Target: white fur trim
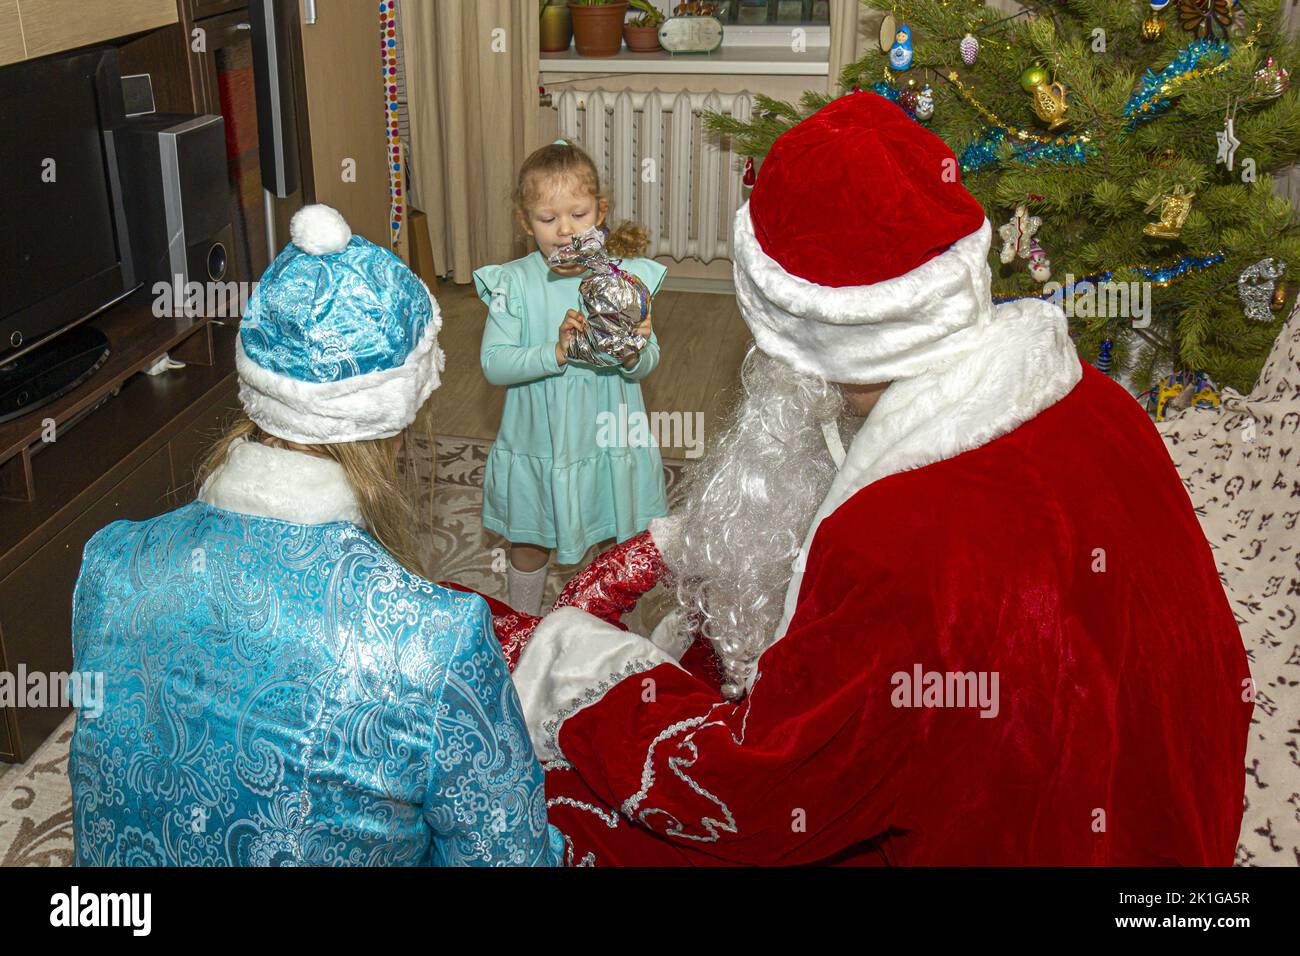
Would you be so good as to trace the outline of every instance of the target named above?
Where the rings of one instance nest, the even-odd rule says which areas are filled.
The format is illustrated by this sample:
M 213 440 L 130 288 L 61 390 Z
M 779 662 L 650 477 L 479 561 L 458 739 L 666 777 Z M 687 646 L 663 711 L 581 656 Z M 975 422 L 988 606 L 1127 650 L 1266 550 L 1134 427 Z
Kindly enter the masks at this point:
M 991 275 L 986 261 L 992 230 L 987 219 L 980 228 L 905 275 L 870 285 L 837 288 L 816 284 L 790 274 L 763 251 L 754 232 L 747 203 L 736 212 L 734 274 L 740 310 L 761 350 L 800 371 L 840 383 L 873 384 L 911 377 L 967 349 L 968 332 L 992 320 Z
M 265 431 L 282 439 L 309 444 L 329 444 L 384 438 L 397 434 L 410 424 L 431 393 L 439 386 L 446 359 L 436 340 L 442 324 L 440 308 L 430 293 L 432 314 L 422 337 L 401 366 L 326 383 L 306 382 L 264 369 L 247 356 L 240 339 L 236 344 L 236 365 L 240 383 L 239 397 L 249 417 Z
M 675 660 L 680 661 L 693 642 L 694 636 L 686 626 L 684 613 L 680 607 L 673 609 L 664 616 L 652 631 L 649 640 Z
M 199 491 L 198 500 L 227 511 L 281 520 L 297 524 L 320 524 L 338 521 L 364 525 L 359 505 L 342 468 L 337 462 L 306 453 L 240 440 L 230 446 L 226 460 Z
M 674 544 L 680 534 L 681 516 L 671 514 L 650 519 L 647 526 L 652 541 L 661 554 Z
M 340 252 L 347 246 L 352 236 L 352 231 L 344 218 L 336 209 L 324 204 L 303 205 L 291 218 L 289 229 L 291 242 L 305 253 L 317 256 Z
M 1043 301 L 1028 299 L 997 306 L 992 323 L 974 331 L 967 352 L 923 374 L 888 385 L 852 441 L 843 464 L 817 512 L 804 541 L 802 553 L 806 558 L 821 522 L 862 489 L 886 477 L 960 455 L 1008 433 L 1065 397 L 1080 381 L 1083 371 L 1060 308 Z M 777 629 L 777 640 L 784 635 L 796 608 L 803 575 L 800 561 L 786 591 L 784 616 Z
M 608 690 L 623 679 L 665 663 L 677 665 L 675 659 L 642 636 L 622 630 L 576 607 L 562 607 L 551 612 L 539 623 L 520 656 L 513 679 L 538 759 L 545 761 L 561 758 L 557 736 L 564 720 L 601 699 Z

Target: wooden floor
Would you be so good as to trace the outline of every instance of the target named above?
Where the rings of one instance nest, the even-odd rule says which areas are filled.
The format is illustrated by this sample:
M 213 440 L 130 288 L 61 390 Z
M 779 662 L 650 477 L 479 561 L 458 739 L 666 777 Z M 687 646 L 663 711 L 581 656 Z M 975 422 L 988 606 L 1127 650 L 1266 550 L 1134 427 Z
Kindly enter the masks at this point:
M 752 337 L 739 314 L 734 296 L 703 293 L 663 291 L 655 297 L 653 319 L 662 357 L 656 370 L 641 383 L 647 411 L 702 413 L 705 447 L 725 416 L 739 381 L 739 367 Z M 497 435 L 506 389 L 486 382 L 478 360 L 486 309 L 470 285 L 439 284 L 436 295 L 445 322 L 438 338 L 448 360 L 441 387 L 432 395 L 433 429 L 440 434 L 489 439 Z M 660 453 L 666 458 L 688 458 L 687 448 L 663 446 Z

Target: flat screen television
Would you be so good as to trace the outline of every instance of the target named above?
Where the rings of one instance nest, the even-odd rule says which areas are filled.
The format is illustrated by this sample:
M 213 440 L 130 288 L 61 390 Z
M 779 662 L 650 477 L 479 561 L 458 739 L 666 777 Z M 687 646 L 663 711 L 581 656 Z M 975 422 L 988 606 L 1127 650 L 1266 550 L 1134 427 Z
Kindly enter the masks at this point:
M 0 363 L 14 373 L 18 359 L 129 294 L 137 286 L 131 262 L 129 235 L 112 133 L 125 122 L 117 50 L 106 48 L 24 62 L 0 68 Z

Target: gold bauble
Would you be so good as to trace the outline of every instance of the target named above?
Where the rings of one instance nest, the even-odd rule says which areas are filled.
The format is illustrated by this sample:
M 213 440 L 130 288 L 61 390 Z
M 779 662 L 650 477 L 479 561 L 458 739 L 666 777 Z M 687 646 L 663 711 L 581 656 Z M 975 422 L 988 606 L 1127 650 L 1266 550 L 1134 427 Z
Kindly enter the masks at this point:
M 1027 92 L 1033 92 L 1035 88 L 1048 82 L 1048 71 L 1040 64 L 1035 64 L 1022 72 L 1020 79 L 1021 88 Z
M 1144 21 L 1141 28 L 1141 35 L 1144 40 L 1153 41 L 1158 39 L 1163 36 L 1165 29 L 1165 25 L 1162 18 L 1153 12 Z

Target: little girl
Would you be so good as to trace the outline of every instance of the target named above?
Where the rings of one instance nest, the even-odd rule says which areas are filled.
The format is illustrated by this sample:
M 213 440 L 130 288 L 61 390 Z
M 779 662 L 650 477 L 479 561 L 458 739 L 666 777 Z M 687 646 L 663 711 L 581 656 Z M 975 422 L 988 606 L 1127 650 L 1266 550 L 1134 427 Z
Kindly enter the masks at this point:
M 484 477 L 483 526 L 510 540 L 509 601 L 516 610 L 539 614 L 550 553 L 555 548 L 559 564 L 575 564 L 592 544 L 614 538 L 621 542 L 645 530 L 650 519 L 668 513 L 660 452 L 654 443 L 618 448 L 598 441 L 598 434 L 633 434 L 633 428 L 601 428 L 602 421 L 632 421 L 645 411 L 639 383 L 657 366 L 660 350 L 648 316 L 638 331 L 650 340 L 641 353 L 620 365 L 597 367 L 565 359 L 566 346 L 585 328 L 585 317 L 579 312 L 581 267 L 551 268 L 546 259 L 584 229 L 603 225 L 609 206 L 592 159 L 582 150 L 561 140 L 534 152 L 521 167 L 513 199 L 518 220 L 537 245 L 535 252 L 507 264 L 480 268 L 474 274 L 477 290 L 489 308 L 481 349 L 481 364 L 489 383 L 508 386 L 500 430 L 488 456 Z M 610 232 L 605 246 L 612 255 L 625 257 L 621 267 L 639 277 L 654 296 L 667 269 L 650 259 L 632 258 L 645 250 L 644 232 L 628 223 Z

